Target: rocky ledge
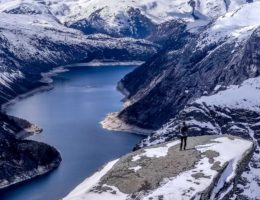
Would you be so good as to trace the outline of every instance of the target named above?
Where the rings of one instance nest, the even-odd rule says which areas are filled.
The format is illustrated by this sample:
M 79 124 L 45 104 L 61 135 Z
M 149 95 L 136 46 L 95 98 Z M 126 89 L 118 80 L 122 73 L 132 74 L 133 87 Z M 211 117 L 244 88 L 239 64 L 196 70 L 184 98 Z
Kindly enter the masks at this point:
M 183 151 L 179 151 L 179 140 L 174 141 L 138 150 L 119 159 L 109 162 L 104 168 L 87 179 L 72 191 L 64 200 L 93 199 L 97 200 L 110 199 L 122 200 L 133 199 L 147 199 L 151 200 L 176 199 L 228 199 L 228 194 L 231 188 L 236 186 L 237 180 L 252 155 L 254 148 L 254 142 L 237 137 L 225 135 L 213 136 L 189 137 L 187 150 Z

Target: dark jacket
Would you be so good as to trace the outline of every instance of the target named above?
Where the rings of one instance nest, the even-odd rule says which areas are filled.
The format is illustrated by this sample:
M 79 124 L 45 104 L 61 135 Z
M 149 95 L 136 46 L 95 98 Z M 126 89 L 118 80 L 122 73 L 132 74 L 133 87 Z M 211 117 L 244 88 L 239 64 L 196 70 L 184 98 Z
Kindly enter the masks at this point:
M 188 136 L 188 129 L 187 125 L 183 125 L 183 123 L 180 127 L 180 136 Z

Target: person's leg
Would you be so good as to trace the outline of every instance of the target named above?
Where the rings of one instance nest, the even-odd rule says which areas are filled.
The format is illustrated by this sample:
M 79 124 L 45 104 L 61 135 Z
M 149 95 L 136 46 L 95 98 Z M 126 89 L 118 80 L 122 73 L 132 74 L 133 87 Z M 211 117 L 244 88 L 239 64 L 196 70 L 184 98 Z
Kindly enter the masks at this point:
M 183 142 L 183 137 L 181 135 L 180 141 L 181 139 L 180 150 L 182 150 Z
M 184 139 L 184 150 L 186 150 L 187 138 L 187 136 L 185 136 Z

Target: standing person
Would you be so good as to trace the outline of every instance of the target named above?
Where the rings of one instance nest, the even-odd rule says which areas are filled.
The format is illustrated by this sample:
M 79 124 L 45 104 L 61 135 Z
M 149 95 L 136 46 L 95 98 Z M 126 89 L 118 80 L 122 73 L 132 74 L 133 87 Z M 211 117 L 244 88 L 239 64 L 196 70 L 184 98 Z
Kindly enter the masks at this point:
M 188 128 L 185 122 L 184 121 L 180 127 L 180 134 L 181 138 L 180 151 L 182 150 L 182 146 L 184 151 L 185 150 L 186 150 L 187 139 L 188 133 Z

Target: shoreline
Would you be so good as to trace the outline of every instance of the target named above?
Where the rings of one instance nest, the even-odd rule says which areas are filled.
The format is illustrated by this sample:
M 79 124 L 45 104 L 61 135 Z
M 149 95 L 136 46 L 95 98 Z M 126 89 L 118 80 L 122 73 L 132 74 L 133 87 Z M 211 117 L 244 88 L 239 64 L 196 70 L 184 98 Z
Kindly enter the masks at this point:
M 108 113 L 107 115 L 100 123 L 103 129 L 106 129 L 111 131 L 120 132 L 126 132 L 134 134 L 142 135 L 147 136 L 151 135 L 155 130 L 144 129 L 137 126 L 131 125 L 126 123 L 118 117 L 119 112 L 110 112 L 112 113 Z M 125 108 L 131 105 L 132 103 L 127 97 L 129 96 L 129 92 L 124 87 L 121 81 L 120 80 L 117 84 L 117 91 L 121 93 L 124 97 L 122 100 L 122 108 Z
M 134 65 L 132 66 L 136 65 L 138 66 L 143 64 L 145 62 L 143 61 L 101 61 L 95 60 L 90 62 L 86 62 L 71 64 L 63 66 L 64 68 L 68 68 L 84 66 L 89 67 L 96 67 L 113 66 L 129 66 Z
M 128 61 L 122 62 L 116 61 L 118 62 L 108 61 L 91 61 L 91 62 L 71 64 L 57 67 L 47 72 L 40 73 L 42 78 L 38 81 L 46 85 L 41 86 L 27 92 L 19 95 L 13 99 L 1 105 L 1 112 L 5 113 L 8 107 L 24 99 L 39 93 L 52 90 L 54 88 L 53 81 L 52 77 L 54 77 L 61 73 L 68 72 L 71 68 L 76 67 L 92 67 L 119 66 L 140 65 L 144 63 L 143 61 Z M 112 113 L 108 113 L 105 119 L 100 122 L 103 128 L 112 131 L 120 131 L 148 136 L 153 131 L 151 130 L 142 129 L 138 127 L 132 126 L 125 123 L 119 119 Z M 31 127 L 15 134 L 18 139 L 24 139 L 32 135 L 41 133 L 44 130 L 31 122 Z M 119 88 L 117 88 L 119 92 L 126 96 Z M 127 107 L 126 102 L 124 102 L 123 107 Z
M 9 183 L 8 185 L 3 185 L 5 186 L 0 185 L 0 192 L 2 192 L 20 184 L 23 184 L 27 182 L 31 181 L 36 178 L 47 175 L 53 171 L 58 168 L 61 161 L 59 158 L 58 158 L 53 161 L 53 162 L 46 166 L 38 166 L 38 168 L 33 171 L 35 174 L 28 178 L 27 177 L 19 178 L 21 179 L 17 178 L 14 182 Z M 28 171 L 24 173 L 32 173 L 32 171 Z M 49 166 L 49 170 L 48 168 Z
M 136 126 L 130 125 L 126 123 L 120 119 L 118 117 L 118 112 L 111 112 L 113 113 L 108 113 L 107 115 L 100 123 L 102 127 L 103 128 L 112 131 L 121 132 L 119 131 L 125 132 L 142 135 L 147 136 L 149 136 L 155 130 L 143 129 Z
M 14 104 L 19 101 L 29 97 L 35 94 L 51 90 L 52 88 L 53 90 L 53 86 L 51 85 L 43 85 L 45 86 L 41 86 L 27 92 L 19 95 L 13 99 L 12 99 L 9 101 L 1 105 L 1 112 L 5 113 L 6 115 L 6 111 L 8 107 Z
M 45 85 L 41 86 L 29 91 L 19 95 L 16 97 L 1 105 L 1 111 L 5 113 L 7 107 L 17 102 L 18 101 L 38 93 L 47 91 L 52 90 L 54 86 L 52 85 L 53 79 L 51 78 L 58 75 L 58 74 L 70 71 L 70 68 L 83 66 L 90 67 L 95 67 L 102 66 L 100 67 L 107 66 L 111 66 L 122 65 L 120 66 L 127 65 L 140 65 L 145 62 L 141 61 L 136 61 L 128 62 L 130 61 L 121 62 L 117 62 L 109 61 L 111 62 L 105 61 L 93 61 L 89 62 L 83 63 L 78 63 L 72 64 L 56 67 L 46 72 L 41 73 L 42 78 L 38 81 L 40 82 L 48 85 Z
M 36 134 L 39 134 L 44 130 L 35 124 L 28 122 L 31 124 L 30 127 L 26 128 L 23 130 L 15 134 L 16 138 L 17 139 L 21 139 L 21 140 Z

